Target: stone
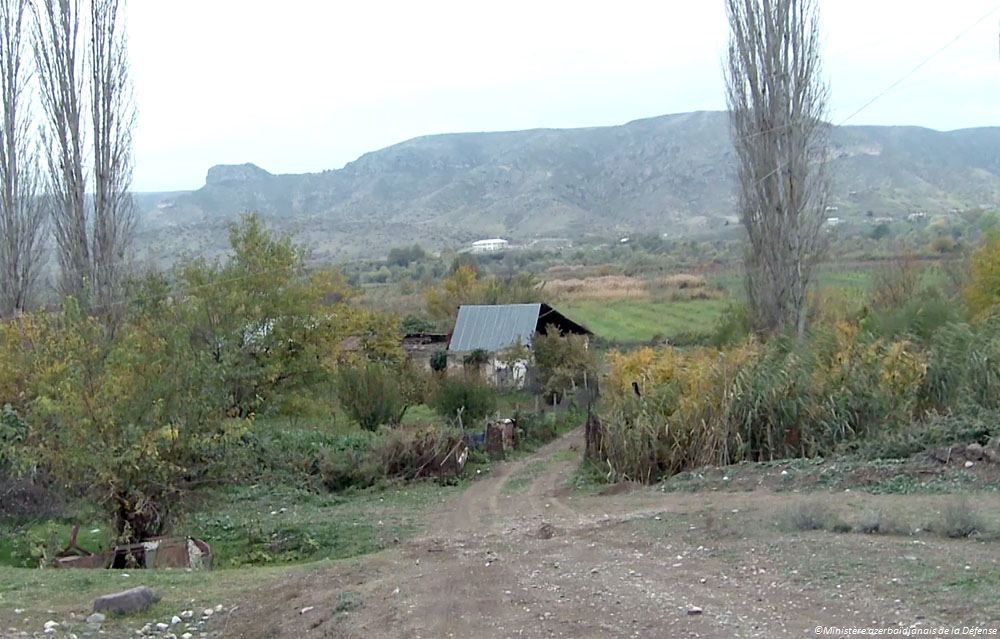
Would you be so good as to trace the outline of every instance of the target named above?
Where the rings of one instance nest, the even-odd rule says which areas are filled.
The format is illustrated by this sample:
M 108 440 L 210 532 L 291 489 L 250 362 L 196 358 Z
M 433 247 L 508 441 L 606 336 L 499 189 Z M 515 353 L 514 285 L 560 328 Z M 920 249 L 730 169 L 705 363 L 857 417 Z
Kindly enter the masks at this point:
M 101 613 L 94 613 L 87 617 L 86 622 L 91 625 L 98 625 L 102 624 L 106 620 L 106 616 Z
M 43 626 L 45 632 L 50 633 L 54 632 L 58 628 L 60 624 L 55 621 L 51 620 L 46 622 Z
M 194 616 L 194 612 L 191 610 L 185 610 L 180 613 L 180 617 L 185 620 L 190 619 Z
M 966 461 L 964 465 L 965 468 L 970 468 L 974 466 L 974 462 L 970 461 Z
M 223 611 L 223 607 L 222 604 L 219 604 L 215 606 L 214 611 L 218 613 Z
M 164 632 L 169 629 L 169 625 L 161 622 L 156 624 L 156 629 L 161 632 Z
M 192 639 L 193 635 L 189 632 L 185 632 L 187 633 L 182 634 L 180 638 L 181 639 Z
M 180 617 L 176 615 L 171 618 L 170 623 L 172 625 L 176 625 L 180 623 L 182 621 Z
M 700 615 L 703 613 L 703 609 L 697 606 L 689 606 L 687 610 L 687 614 L 691 616 Z
M 108 613 L 119 615 L 127 615 L 145 611 L 155 603 L 159 601 L 159 596 L 151 589 L 147 587 L 138 587 L 121 592 L 102 596 L 93 601 L 93 612 Z
M 974 461 L 979 461 L 983 458 L 984 454 L 984 449 L 980 444 L 976 443 L 972 443 L 967 446 L 965 452 L 967 459 Z
M 210 608 L 206 608 L 203 612 L 203 616 L 206 617 L 210 617 L 214 614 L 214 610 Z

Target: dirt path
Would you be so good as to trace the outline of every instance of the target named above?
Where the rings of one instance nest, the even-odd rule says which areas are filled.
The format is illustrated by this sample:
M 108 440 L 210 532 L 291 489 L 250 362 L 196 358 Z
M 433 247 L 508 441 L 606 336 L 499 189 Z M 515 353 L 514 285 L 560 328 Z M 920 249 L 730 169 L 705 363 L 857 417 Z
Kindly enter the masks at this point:
M 929 609 L 897 575 L 908 576 L 914 553 L 932 554 L 937 561 L 962 563 L 969 548 L 960 542 L 931 544 L 916 550 L 908 538 L 821 534 L 775 542 L 772 535 L 746 535 L 744 511 L 765 518 L 790 497 L 770 493 L 664 494 L 648 489 L 616 496 L 578 497 L 563 487 L 582 455 L 583 433 L 578 430 L 525 458 L 498 465 L 490 477 L 477 482 L 438 513 L 431 514 L 427 534 L 394 550 L 314 569 L 262 587 L 267 590 L 245 602 L 218 629 L 233 637 L 467 638 L 548 637 L 803 637 L 819 625 L 891 627 L 934 622 L 1000 624 L 1000 609 Z M 997 571 L 996 556 L 983 569 Z

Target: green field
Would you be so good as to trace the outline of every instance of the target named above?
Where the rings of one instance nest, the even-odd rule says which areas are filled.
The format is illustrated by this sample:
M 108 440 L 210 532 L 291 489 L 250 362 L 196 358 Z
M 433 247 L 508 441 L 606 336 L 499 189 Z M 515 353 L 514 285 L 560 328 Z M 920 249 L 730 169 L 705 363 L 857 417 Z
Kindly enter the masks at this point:
M 670 339 L 688 335 L 705 335 L 711 333 L 730 302 L 723 300 L 698 300 L 671 302 L 635 301 L 627 300 L 610 302 L 572 302 L 560 307 L 560 311 L 588 328 L 601 338 L 615 343 L 632 343 L 647 342 L 657 337 Z

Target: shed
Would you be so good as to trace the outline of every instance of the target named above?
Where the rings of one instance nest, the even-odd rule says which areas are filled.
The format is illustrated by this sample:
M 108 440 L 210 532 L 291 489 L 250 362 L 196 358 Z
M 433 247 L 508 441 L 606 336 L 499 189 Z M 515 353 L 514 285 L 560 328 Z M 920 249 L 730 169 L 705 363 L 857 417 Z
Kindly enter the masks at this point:
M 592 335 L 591 331 L 568 318 L 547 304 L 536 303 L 532 304 L 488 305 L 461 305 L 448 348 L 449 352 L 455 353 L 476 351 L 497 352 L 519 344 L 529 348 L 535 335 L 546 331 L 549 326 L 554 326 L 564 334 Z

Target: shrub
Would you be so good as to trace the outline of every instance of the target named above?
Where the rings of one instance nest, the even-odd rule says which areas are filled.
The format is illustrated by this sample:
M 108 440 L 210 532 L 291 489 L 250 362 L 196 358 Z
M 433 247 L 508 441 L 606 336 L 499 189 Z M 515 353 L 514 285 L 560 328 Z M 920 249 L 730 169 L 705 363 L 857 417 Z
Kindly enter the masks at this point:
M 465 425 L 484 418 L 495 412 L 497 408 L 497 394 L 495 390 L 482 381 L 473 376 L 469 375 L 460 377 L 442 379 L 431 399 L 431 407 L 440 415 L 449 419 L 454 419 L 460 414 Z
M 786 524 L 790 529 L 800 531 L 813 531 L 822 530 L 834 532 L 850 532 L 851 528 L 826 503 L 816 500 L 812 500 L 797 504 L 786 511 L 785 516 Z
M 439 373 L 445 372 L 448 367 L 448 356 L 447 351 L 441 350 L 433 353 L 430 359 L 430 366 L 432 371 Z
M 336 444 L 323 450 L 319 458 L 318 469 L 323 484 L 329 491 L 338 491 L 353 487 L 364 488 L 374 485 L 384 474 L 374 461 L 372 455 L 375 439 L 373 433 L 361 432 L 340 439 Z
M 973 509 L 965 497 L 949 502 L 942 512 L 939 521 L 932 523 L 929 527 L 932 531 L 950 538 L 966 538 L 987 533 L 984 523 L 978 514 Z
M 384 364 L 368 362 L 355 365 L 342 366 L 336 377 L 336 389 L 338 398 L 344 411 L 366 431 L 375 431 L 380 425 L 398 425 L 405 413 L 407 404 L 403 396 L 400 374 Z

